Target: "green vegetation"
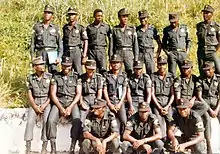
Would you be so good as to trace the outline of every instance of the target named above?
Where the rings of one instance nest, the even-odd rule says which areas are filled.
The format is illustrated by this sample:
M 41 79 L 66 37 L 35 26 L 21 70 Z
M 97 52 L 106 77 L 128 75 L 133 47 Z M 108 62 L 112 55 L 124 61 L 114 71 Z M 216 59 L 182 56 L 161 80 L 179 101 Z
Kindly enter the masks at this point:
M 65 1 L 52 0 L 48 1 L 44 0 L 35 0 L 31 1 L 27 0 L 0 0 L 0 60 L 1 58 L 0 67 L 0 107 L 22 107 L 26 105 L 27 100 L 25 92 L 26 75 L 31 72 L 29 50 L 30 38 L 33 24 L 41 19 L 43 9 L 45 4 L 50 4 L 54 6 L 56 12 L 54 22 L 62 27 L 66 21 L 66 12 L 69 6 L 77 7 L 80 13 L 79 18 L 79 22 L 85 26 L 92 22 L 93 18 L 92 15 L 94 9 L 99 8 L 103 9 L 105 16 L 105 21 L 112 25 L 118 24 L 117 13 L 120 8 L 127 7 L 131 13 L 130 20 L 132 25 L 138 25 L 137 12 L 142 9 L 146 9 L 149 10 L 150 16 L 150 22 L 156 26 L 160 32 L 162 38 L 162 29 L 168 24 L 168 12 L 178 12 L 180 15 L 180 22 L 188 25 L 190 30 L 191 35 L 193 42 L 189 58 L 193 60 L 194 64 L 194 73 L 198 74 L 196 55 L 196 43 L 197 41 L 195 33 L 195 27 L 196 23 L 202 20 L 201 10 L 205 4 L 211 4 L 216 10 L 214 16 L 214 20 L 220 22 L 220 1 L 218 0 L 144 0 L 123 0 L 119 1 L 113 0 L 80 0 L 72 1 L 63 0 Z

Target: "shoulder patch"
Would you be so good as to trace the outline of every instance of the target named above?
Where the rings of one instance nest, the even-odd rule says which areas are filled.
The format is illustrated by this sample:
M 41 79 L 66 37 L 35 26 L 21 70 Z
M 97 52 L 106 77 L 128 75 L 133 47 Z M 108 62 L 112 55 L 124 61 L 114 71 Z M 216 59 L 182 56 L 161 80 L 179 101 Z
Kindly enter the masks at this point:
M 198 87 L 202 85 L 198 82 L 196 82 L 196 87 Z
M 133 125 L 131 121 L 127 121 L 126 126 L 127 127 L 131 127 Z
M 159 120 L 157 119 L 155 119 L 153 123 L 155 125 L 159 125 Z
M 200 129 L 204 127 L 203 124 L 203 122 L 198 122 L 197 124 L 196 122 L 196 127 Z
M 174 83 L 174 88 L 177 88 L 180 84 L 177 82 Z
M 84 123 L 86 127 L 87 126 L 90 124 L 90 120 L 86 119 Z
M 111 126 L 113 127 L 117 127 L 117 121 L 115 119 L 111 121 Z

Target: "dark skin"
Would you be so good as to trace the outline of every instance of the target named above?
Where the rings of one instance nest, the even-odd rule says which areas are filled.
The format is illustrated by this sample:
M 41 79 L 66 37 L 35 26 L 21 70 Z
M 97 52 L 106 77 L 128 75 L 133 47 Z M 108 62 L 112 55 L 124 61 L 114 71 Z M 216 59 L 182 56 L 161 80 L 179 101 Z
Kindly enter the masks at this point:
M 122 15 L 118 17 L 120 22 L 120 25 L 122 29 L 122 31 L 124 31 L 128 23 L 128 15 Z
M 103 12 L 96 12 L 96 14 L 94 16 L 95 19 L 94 22 L 95 25 L 99 25 L 103 20 Z

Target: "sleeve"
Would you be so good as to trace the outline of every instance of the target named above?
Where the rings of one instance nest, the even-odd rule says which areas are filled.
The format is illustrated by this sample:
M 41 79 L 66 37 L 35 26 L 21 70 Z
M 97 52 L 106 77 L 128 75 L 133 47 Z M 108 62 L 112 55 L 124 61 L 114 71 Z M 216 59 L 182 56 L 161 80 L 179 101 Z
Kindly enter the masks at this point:
M 155 40 L 158 40 L 160 37 L 156 28 L 153 28 L 153 36 Z
M 133 128 L 134 124 L 131 119 L 127 121 L 126 125 L 125 130 L 133 131 Z
M 191 40 L 189 30 L 187 26 L 186 27 L 186 49 L 190 49 L 191 47 Z
M 220 45 L 220 25 L 218 23 L 217 25 L 216 36 L 218 41 L 218 45 Z
M 157 119 L 155 115 L 152 115 L 153 128 L 156 129 L 156 128 L 160 128 L 159 120 Z
M 32 30 L 31 41 L 30 53 L 32 60 L 34 58 L 35 44 L 35 40 L 36 32 L 35 27 L 36 29 L 36 25 L 35 25 Z
M 128 85 L 128 78 L 126 76 L 123 83 L 123 87 L 127 87 Z
M 88 40 L 88 35 L 87 34 L 86 27 L 85 29 L 82 25 L 81 28 L 81 39 L 84 40 Z
M 196 132 L 203 132 L 205 128 L 204 129 L 204 125 L 202 119 L 200 115 L 197 115 L 195 121 L 195 128 Z
M 87 118 L 83 124 L 83 132 L 88 132 L 86 131 L 91 132 L 91 121 L 88 119 Z
M 51 85 L 57 85 L 56 77 L 54 75 L 51 80 Z
M 109 42 L 110 42 L 109 45 L 109 50 L 108 54 L 109 58 L 110 59 L 114 52 L 115 45 L 114 40 L 114 27 L 111 31 L 111 34 L 109 38 L 110 39 Z
M 103 84 L 104 80 L 102 76 L 103 75 L 98 75 L 97 78 L 97 85 L 98 89 L 102 89 L 103 88 Z
M 111 130 L 112 132 L 116 132 L 119 133 L 117 122 L 115 117 L 112 113 L 111 122 Z
M 201 76 L 196 82 L 196 90 L 197 92 L 201 92 L 202 90 L 202 81 Z
M 151 81 L 150 77 L 146 77 L 146 81 L 145 86 L 147 88 L 151 88 L 152 86 L 152 79 Z
M 30 75 L 28 78 L 27 76 L 26 84 L 27 90 L 32 90 L 33 89 L 32 84 L 30 80 Z
M 174 91 L 176 92 L 180 92 L 181 90 L 181 81 L 180 77 L 179 77 L 175 79 L 174 82 Z
M 168 122 L 168 126 L 176 126 L 176 121 L 178 118 L 177 117 L 177 113 L 175 113 L 174 115 L 173 113 L 172 120 Z
M 168 36 L 167 31 L 165 27 L 163 31 L 162 45 L 162 46 L 164 50 L 165 50 L 169 49 L 167 47 L 167 44 Z
M 63 54 L 63 45 L 60 29 L 59 31 L 59 27 L 57 27 L 57 38 L 58 52 L 58 58 L 61 58 Z
M 134 60 L 137 61 L 138 60 L 139 52 L 138 42 L 136 29 L 134 27 L 133 40 L 133 48 L 134 56 Z
M 82 81 L 81 78 L 78 78 L 77 81 L 77 85 L 82 85 Z

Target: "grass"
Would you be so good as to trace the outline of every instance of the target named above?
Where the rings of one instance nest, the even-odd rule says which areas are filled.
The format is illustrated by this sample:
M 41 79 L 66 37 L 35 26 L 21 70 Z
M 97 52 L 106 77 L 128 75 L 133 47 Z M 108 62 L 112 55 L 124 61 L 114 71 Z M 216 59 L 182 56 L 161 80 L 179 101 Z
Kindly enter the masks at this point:
M 196 44 L 197 41 L 195 27 L 196 23 L 202 21 L 202 17 L 201 10 L 205 4 L 209 4 L 215 7 L 214 21 L 220 22 L 220 0 L 139 0 L 123 0 L 119 1 L 113 0 L 68 0 L 35 0 L 31 1 L 27 0 L 0 0 L 0 60 L 0 107 L 22 107 L 26 106 L 27 102 L 25 91 L 26 76 L 32 72 L 30 61 L 29 49 L 30 41 L 30 36 L 32 31 L 32 27 L 37 21 L 41 20 L 44 5 L 49 3 L 55 7 L 55 15 L 54 22 L 61 27 L 66 23 L 66 12 L 69 6 L 76 7 L 79 11 L 79 22 L 85 26 L 93 21 L 93 9 L 100 8 L 104 11 L 105 17 L 104 21 L 113 26 L 118 24 L 117 14 L 118 10 L 124 7 L 128 8 L 131 14 L 130 19 L 130 24 L 134 25 L 138 25 L 137 12 L 142 9 L 147 9 L 150 14 L 150 23 L 155 25 L 158 29 L 162 39 L 162 31 L 165 26 L 169 24 L 168 19 L 168 12 L 178 12 L 180 15 L 180 22 L 188 25 L 192 40 L 192 46 L 189 58 L 193 60 L 194 64 L 194 73 L 198 74 L 196 54 L 197 47 Z

